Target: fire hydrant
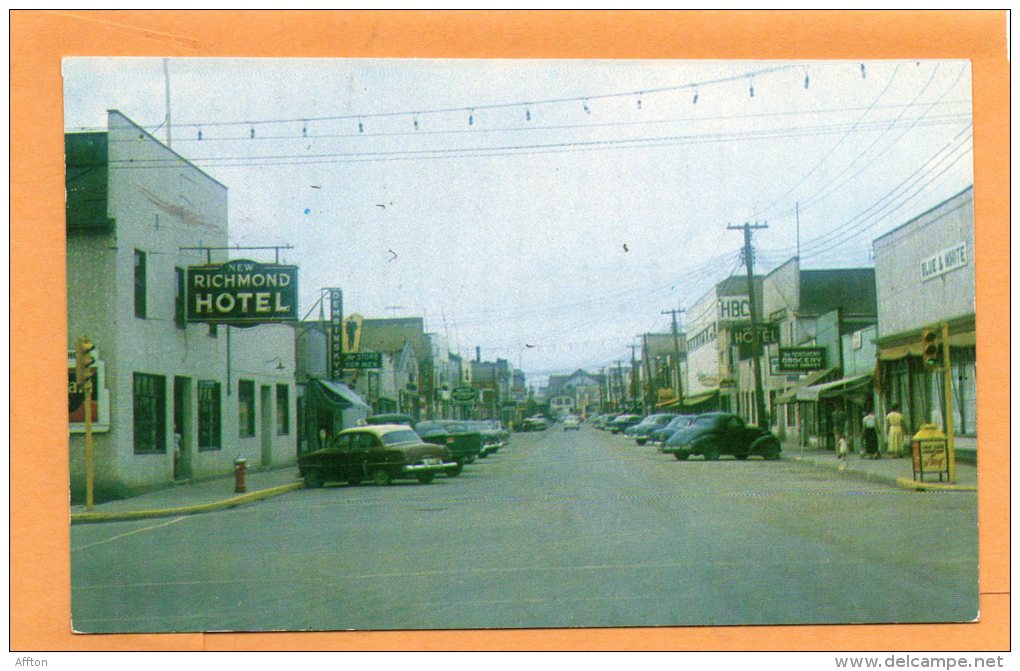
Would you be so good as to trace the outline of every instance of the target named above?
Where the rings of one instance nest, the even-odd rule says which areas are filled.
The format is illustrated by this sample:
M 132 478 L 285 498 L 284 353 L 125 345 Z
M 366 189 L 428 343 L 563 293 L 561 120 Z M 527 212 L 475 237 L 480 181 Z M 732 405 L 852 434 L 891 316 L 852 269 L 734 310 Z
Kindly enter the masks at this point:
M 245 478 L 246 464 L 246 459 L 239 457 L 234 462 L 235 486 L 235 493 L 242 493 L 246 492 Z

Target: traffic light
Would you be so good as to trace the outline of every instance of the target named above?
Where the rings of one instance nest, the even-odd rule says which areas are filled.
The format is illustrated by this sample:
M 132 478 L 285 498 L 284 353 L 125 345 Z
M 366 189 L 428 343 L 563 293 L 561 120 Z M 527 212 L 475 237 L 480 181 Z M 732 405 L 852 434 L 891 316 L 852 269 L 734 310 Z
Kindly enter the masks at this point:
M 93 366 L 95 359 L 93 355 L 93 351 L 95 347 L 89 336 L 82 336 L 76 341 L 75 356 L 75 367 L 76 381 L 79 387 L 92 380 L 96 370 Z
M 926 367 L 933 368 L 940 366 L 940 334 L 937 327 L 926 327 L 922 330 L 921 339 L 921 349 L 922 361 Z

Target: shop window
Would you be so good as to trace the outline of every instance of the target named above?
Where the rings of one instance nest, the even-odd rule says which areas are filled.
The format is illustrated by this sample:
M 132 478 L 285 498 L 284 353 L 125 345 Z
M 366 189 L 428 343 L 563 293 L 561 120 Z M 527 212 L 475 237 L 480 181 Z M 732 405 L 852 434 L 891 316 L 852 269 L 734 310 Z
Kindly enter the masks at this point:
M 255 388 L 254 381 L 250 380 L 239 380 L 238 385 L 238 406 L 239 412 L 238 416 L 239 436 L 242 438 L 255 436 Z
M 166 380 L 164 376 L 134 373 L 133 378 L 133 419 L 134 453 L 139 454 L 165 453 L 166 445 Z
M 952 370 L 952 380 L 954 407 L 955 433 L 959 435 L 976 435 L 977 424 L 976 419 L 977 399 L 976 394 L 976 349 L 972 347 L 951 350 Z
M 278 384 L 276 387 L 276 417 L 277 435 L 289 435 L 289 386 L 285 384 Z
M 219 382 L 204 380 L 198 382 L 198 446 L 200 451 L 220 450 L 222 446 L 221 433 L 221 419 L 222 415 L 221 396 L 221 386 Z
M 135 317 L 146 319 L 146 295 L 147 291 L 146 282 L 146 253 L 136 249 L 134 252 L 134 297 Z

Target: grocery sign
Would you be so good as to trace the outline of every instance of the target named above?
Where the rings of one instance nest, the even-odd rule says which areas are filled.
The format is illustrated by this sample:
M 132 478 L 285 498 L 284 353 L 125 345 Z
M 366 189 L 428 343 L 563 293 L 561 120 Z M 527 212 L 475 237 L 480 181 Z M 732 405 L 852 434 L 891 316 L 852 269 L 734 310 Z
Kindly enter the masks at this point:
M 212 323 L 245 326 L 292 321 L 297 321 L 297 266 L 266 264 L 244 259 L 224 263 L 189 267 L 187 271 L 187 321 L 194 323 Z
M 780 347 L 777 365 L 774 371 L 782 373 L 802 372 L 820 370 L 825 368 L 826 348 L 784 348 Z
M 452 390 L 451 395 L 453 401 L 460 403 L 469 403 L 477 399 L 478 391 L 472 387 L 457 387 Z

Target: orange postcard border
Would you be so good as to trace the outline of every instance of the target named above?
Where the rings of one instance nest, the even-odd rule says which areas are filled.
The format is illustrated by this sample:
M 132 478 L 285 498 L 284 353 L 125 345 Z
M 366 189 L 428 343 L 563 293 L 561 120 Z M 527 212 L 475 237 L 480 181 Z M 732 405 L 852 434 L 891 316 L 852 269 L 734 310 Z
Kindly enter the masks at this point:
M 1009 650 L 1009 397 L 999 390 L 1009 389 L 1009 223 L 1009 72 L 1005 10 L 969 11 L 395 11 L 158 11 L 14 10 L 10 12 L 10 315 L 11 319 L 10 646 L 13 651 L 234 650 L 750 650 L 760 651 Z M 69 630 L 70 595 L 66 433 L 61 381 L 66 377 L 66 332 L 61 57 L 86 55 L 176 57 L 601 58 L 634 59 L 970 59 L 973 67 L 977 314 L 981 375 L 978 392 L 982 456 L 979 464 L 980 622 L 967 624 L 913 625 L 803 626 L 230 634 L 76 635 Z

